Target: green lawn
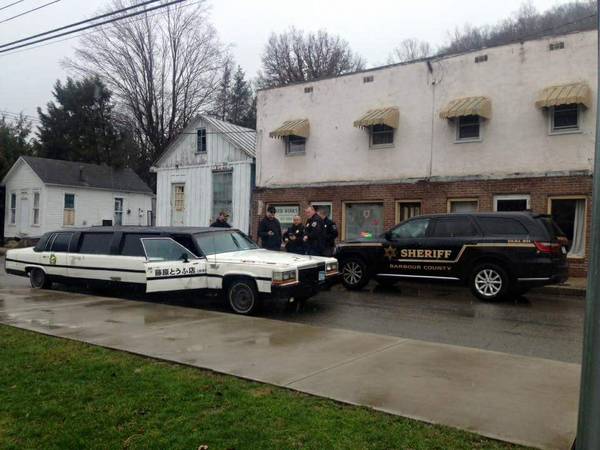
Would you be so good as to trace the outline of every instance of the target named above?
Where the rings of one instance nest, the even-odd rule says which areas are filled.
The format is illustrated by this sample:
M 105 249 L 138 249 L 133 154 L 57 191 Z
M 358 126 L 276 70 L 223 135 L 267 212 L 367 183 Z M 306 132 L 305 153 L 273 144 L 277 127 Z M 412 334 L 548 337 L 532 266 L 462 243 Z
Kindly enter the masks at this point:
M 270 386 L 221 375 L 37 334 L 0 325 L 0 448 L 76 449 L 91 448 L 105 449 L 124 448 L 186 449 L 195 450 L 205 444 L 210 449 L 331 449 L 502 449 L 515 447 L 453 429 L 430 425 L 358 407 L 354 407 Z

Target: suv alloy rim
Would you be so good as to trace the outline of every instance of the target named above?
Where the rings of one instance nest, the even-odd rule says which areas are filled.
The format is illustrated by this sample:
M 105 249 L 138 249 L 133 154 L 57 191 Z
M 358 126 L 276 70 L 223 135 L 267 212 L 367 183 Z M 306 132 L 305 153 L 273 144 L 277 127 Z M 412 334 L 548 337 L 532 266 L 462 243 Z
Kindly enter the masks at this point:
M 492 269 L 487 268 L 482 270 L 478 272 L 475 278 L 475 287 L 480 294 L 487 297 L 492 297 L 498 295 L 502 288 L 503 283 L 501 275 L 496 271 Z
M 251 309 L 254 301 L 254 296 L 251 290 L 248 286 L 241 284 L 236 284 L 232 289 L 230 293 L 230 299 L 232 306 L 236 312 L 245 313 Z
M 351 285 L 355 285 L 359 283 L 362 278 L 363 274 L 362 268 L 357 262 L 351 261 L 344 266 L 344 270 L 343 277 L 347 284 Z

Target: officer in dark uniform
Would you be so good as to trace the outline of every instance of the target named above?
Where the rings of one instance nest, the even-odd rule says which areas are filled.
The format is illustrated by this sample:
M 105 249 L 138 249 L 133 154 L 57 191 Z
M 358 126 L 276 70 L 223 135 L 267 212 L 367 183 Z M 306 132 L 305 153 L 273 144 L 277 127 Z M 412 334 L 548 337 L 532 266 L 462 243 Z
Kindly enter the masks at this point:
M 325 234 L 323 222 L 321 218 L 317 213 L 315 208 L 312 206 L 308 206 L 305 210 L 305 212 L 307 219 L 304 236 L 305 250 L 307 255 L 319 256 L 323 255 L 325 240 Z
M 258 235 L 260 238 L 262 247 L 266 249 L 277 251 L 281 250 L 282 235 L 280 222 L 275 216 L 276 212 L 276 208 L 272 206 L 269 206 L 265 217 L 261 221 L 258 228 Z
M 227 221 L 229 217 L 229 214 L 225 211 L 220 211 L 219 215 L 215 221 L 209 226 L 212 227 L 227 228 L 231 228 L 231 226 Z
M 328 218 L 326 209 L 319 209 L 318 213 L 321 218 L 322 219 L 325 233 L 325 238 L 323 256 L 332 256 L 334 252 L 335 244 L 335 240 L 338 236 L 338 231 L 337 226 L 335 222 Z
M 294 216 L 293 220 L 293 224 L 285 231 L 283 235 L 283 239 L 287 252 L 291 253 L 300 254 L 305 254 L 304 237 L 304 226 L 302 222 L 302 218 L 299 216 Z

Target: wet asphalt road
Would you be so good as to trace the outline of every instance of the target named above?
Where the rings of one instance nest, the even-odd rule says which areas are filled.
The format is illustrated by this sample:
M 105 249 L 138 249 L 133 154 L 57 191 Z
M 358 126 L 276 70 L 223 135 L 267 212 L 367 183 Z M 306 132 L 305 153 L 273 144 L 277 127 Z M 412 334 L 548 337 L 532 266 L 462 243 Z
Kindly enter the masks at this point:
M 406 283 L 394 288 L 382 288 L 373 283 L 360 292 L 348 292 L 339 285 L 312 298 L 306 307 L 300 310 L 292 310 L 279 303 L 267 303 L 259 315 L 272 319 L 373 333 L 523 355 L 579 363 L 581 358 L 584 301 L 579 298 L 542 295 L 533 291 L 525 297 L 500 303 L 483 303 L 472 297 L 465 288 L 453 286 L 435 286 Z M 200 296 L 192 294 L 158 294 L 150 296 L 136 296 L 121 292 L 104 291 L 93 291 L 99 295 L 144 300 L 219 311 L 227 311 L 222 298 L 215 296 Z M 7 275 L 3 271 L 4 262 L 0 260 L 0 288 L 29 286 L 28 279 Z M 54 289 L 75 290 L 57 284 Z

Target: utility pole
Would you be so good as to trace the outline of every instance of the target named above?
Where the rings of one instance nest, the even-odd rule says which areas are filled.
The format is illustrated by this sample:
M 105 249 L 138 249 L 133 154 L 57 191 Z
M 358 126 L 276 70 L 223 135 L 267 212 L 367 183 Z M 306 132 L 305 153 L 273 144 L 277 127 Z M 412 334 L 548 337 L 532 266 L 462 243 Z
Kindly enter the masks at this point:
M 596 91 L 596 120 L 595 159 L 593 174 L 591 249 L 589 261 L 585 318 L 581 382 L 578 424 L 576 446 L 576 450 L 593 450 L 600 449 L 600 136 L 600 115 L 598 109 L 600 98 L 600 71 L 599 69 Z M 598 37 L 598 57 L 597 66 L 600 61 L 600 31 Z M 600 25 L 600 13 L 596 19 L 596 23 Z M 597 9 L 600 5 L 600 0 L 597 0 Z

